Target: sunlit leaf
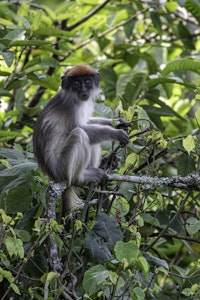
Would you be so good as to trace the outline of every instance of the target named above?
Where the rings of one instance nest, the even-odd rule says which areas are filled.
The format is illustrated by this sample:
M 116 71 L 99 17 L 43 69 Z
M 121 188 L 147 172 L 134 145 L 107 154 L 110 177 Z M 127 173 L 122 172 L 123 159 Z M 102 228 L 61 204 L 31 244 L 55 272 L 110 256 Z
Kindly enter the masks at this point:
M 200 62 L 196 60 L 196 61 L 192 59 L 186 59 L 188 58 L 184 59 L 175 60 L 171 62 L 169 62 L 163 70 L 162 73 L 162 75 L 166 75 L 170 73 L 170 72 L 174 72 L 182 70 L 187 70 L 195 72 L 199 74 L 200 74 Z
M 188 135 L 187 137 L 183 139 L 183 146 L 190 156 L 190 152 L 195 148 L 195 140 L 193 136 L 192 135 Z

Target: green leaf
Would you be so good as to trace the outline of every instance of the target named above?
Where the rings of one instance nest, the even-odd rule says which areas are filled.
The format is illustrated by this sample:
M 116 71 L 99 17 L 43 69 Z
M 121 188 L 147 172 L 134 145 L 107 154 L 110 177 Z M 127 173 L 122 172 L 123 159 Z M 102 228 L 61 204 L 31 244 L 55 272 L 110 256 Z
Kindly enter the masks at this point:
M 23 175 L 26 173 L 31 172 L 29 171 L 35 170 L 39 167 L 38 166 L 36 162 L 30 162 L 26 161 L 28 162 L 20 163 L 14 166 L 9 169 L 5 169 L 1 171 L 0 172 L 0 177 L 8 176 L 12 176 Z
M 115 197 L 115 199 L 112 204 L 111 213 L 111 214 L 115 216 L 119 214 L 121 216 L 125 216 L 129 213 L 130 207 L 129 203 L 127 201 L 124 197 Z
M 130 52 L 132 53 L 126 53 L 125 58 L 125 59 L 130 66 L 133 67 L 134 67 L 139 60 L 140 59 L 144 60 L 147 63 L 150 75 L 151 74 L 156 74 L 158 69 L 156 60 L 155 60 L 153 56 L 145 52 L 135 51 Z M 130 82 L 132 75 L 129 79 Z M 133 76 L 133 71 L 131 71 L 132 73 Z M 138 75 L 136 74 L 135 74 L 136 76 Z M 137 73 L 140 74 L 142 73 Z
M 142 105 L 143 109 L 149 114 L 151 114 L 161 116 L 174 116 L 175 114 L 172 109 L 168 109 L 166 106 L 162 108 L 148 105 Z
M 197 120 L 199 126 L 200 124 L 200 108 L 197 108 L 199 109 L 195 112 L 195 116 Z
M 48 15 L 51 19 L 53 22 L 56 18 L 56 16 L 54 10 L 50 9 L 48 6 L 44 5 L 43 4 L 43 8 Z
M 2 282 L 1 278 L 2 280 L 4 277 L 7 281 L 8 279 L 8 282 L 12 283 L 14 280 L 14 279 L 11 272 L 9 271 L 4 270 L 1 266 L 0 268 L 0 282 Z
M 162 23 L 160 19 L 160 14 L 155 10 L 156 11 L 151 11 L 150 14 L 151 19 L 153 23 L 153 24 L 161 36 L 162 32 Z
M 102 213 L 98 215 L 98 217 L 96 222 L 93 228 L 93 231 L 99 236 L 105 240 L 108 244 L 110 249 L 113 249 L 115 243 L 123 238 L 123 234 L 119 225 L 115 220 L 106 214 Z
M 200 6 L 195 2 L 191 0 L 186 0 L 185 4 L 185 8 L 195 17 L 199 24 L 200 26 Z
M 15 187 L 7 192 L 6 196 L 3 197 L 0 203 L 0 207 L 5 209 L 7 213 L 13 214 L 19 212 L 24 212 L 29 208 L 30 208 L 33 197 L 33 196 L 30 190 L 25 187 L 21 186 L 17 186 L 19 187 Z
M 23 152 L 18 149 L 14 148 L 10 149 L 12 148 L 7 149 L 9 148 L 0 148 L 0 156 L 1 156 L 8 159 L 23 160 L 25 159 L 25 157 L 23 153 Z
M 11 257 L 15 255 L 20 256 L 18 257 L 23 258 L 24 256 L 24 250 L 22 241 L 19 239 L 13 238 L 15 237 L 7 236 L 5 239 L 5 245 L 10 256 Z
M 36 30 L 35 30 L 34 34 L 36 37 L 41 36 L 53 36 L 65 38 L 68 39 L 66 38 L 71 38 L 72 36 L 72 34 L 71 33 L 64 30 L 59 29 L 54 27 L 44 27 L 42 26 L 40 27 Z
M 131 105 L 133 105 L 134 101 L 138 98 L 139 94 L 140 93 L 143 88 L 144 90 L 145 82 L 147 77 L 146 74 L 140 73 L 136 73 L 132 78 L 131 82 L 129 82 L 125 88 L 125 92 L 123 96 L 126 101 L 127 102 L 123 102 L 123 106 L 124 108 L 128 108 Z
M 177 7 L 178 5 L 176 1 L 169 1 L 171 2 L 167 2 L 165 3 L 165 7 L 170 13 L 171 11 L 171 13 L 176 11 L 177 9 Z
M 45 78 L 40 78 L 34 74 L 28 74 L 28 76 L 27 77 L 33 81 L 33 83 L 46 88 L 49 89 L 56 91 L 58 90 L 60 84 L 61 83 L 56 80 L 56 79 L 51 76 L 45 76 Z
M 26 30 L 29 29 L 31 29 L 31 25 L 27 18 L 26 18 L 22 16 L 20 16 L 21 22 L 22 20 L 23 25 Z
M 23 242 L 30 242 L 31 238 L 30 233 L 28 231 L 24 230 L 19 230 L 15 229 L 15 231 L 17 235 L 22 241 Z
M 60 237 L 60 236 L 55 233 L 52 234 L 53 238 L 53 239 L 55 243 L 58 247 L 59 249 L 63 249 L 62 248 L 64 244 L 63 241 Z
M 49 67 L 58 68 L 59 66 L 59 64 L 57 60 L 51 57 L 39 56 L 38 56 L 34 58 L 26 64 L 25 69 L 31 68 L 32 67 L 36 65 L 44 66 Z
M 179 22 L 178 27 L 177 25 L 178 35 L 183 43 L 186 49 L 190 49 L 194 50 L 195 49 L 193 36 L 192 35 L 188 29 L 186 24 L 186 26 L 182 23 L 184 22 Z
M 166 260 L 162 259 L 159 258 L 154 256 L 151 254 L 147 253 L 143 253 L 143 254 L 147 261 L 150 265 L 152 267 L 162 267 L 166 269 L 167 270 L 169 270 L 169 266 Z
M 54 272 L 53 273 L 52 271 L 48 273 L 47 276 L 46 281 L 50 281 L 49 282 L 53 280 L 53 279 L 58 277 L 58 273 Z
M 17 40 L 24 35 L 26 31 L 22 29 L 15 29 L 17 30 L 12 30 L 6 34 L 3 38 L 3 39 L 7 39 L 13 41 Z
M 150 266 L 147 261 L 145 257 L 141 254 L 139 254 L 137 260 L 142 270 L 146 277 L 147 279 L 149 275 Z
M 115 243 L 120 240 L 122 240 L 123 235 L 121 230 L 119 226 L 116 221 L 107 215 L 102 213 L 98 216 L 98 217 L 96 222 L 91 231 L 87 233 L 84 243 L 84 248 L 86 253 L 92 261 L 98 262 L 100 263 L 105 262 L 110 260 L 112 256 L 110 251 L 114 248 Z
M 84 274 L 83 283 L 83 287 L 85 291 L 88 295 L 92 295 L 98 292 L 103 286 L 104 281 L 109 277 L 109 272 L 101 265 L 97 265 L 87 270 Z
M 138 300 L 145 300 L 146 296 L 145 298 L 145 294 L 143 290 L 139 287 L 135 287 L 132 291 L 131 289 L 131 299 Z
M 85 253 L 91 260 L 95 262 L 102 263 L 110 260 L 112 256 L 107 244 L 107 243 L 96 234 L 92 231 L 88 233 L 87 234 L 85 238 L 84 245 Z
M 0 96 L 11 96 L 10 92 L 5 89 L 0 89 Z
M 23 137 L 23 134 L 22 133 L 11 131 L 13 132 L 7 131 L 3 130 L 5 131 L 0 131 L 0 142 L 6 142 L 15 138 L 19 137 Z
M 193 83 L 188 81 L 183 81 L 181 78 L 177 77 L 171 77 L 159 76 L 159 78 L 156 74 L 156 76 L 151 76 L 147 83 L 150 88 L 154 87 L 160 84 L 172 83 L 177 84 L 183 85 L 187 87 L 195 89 L 194 88 L 197 86 Z
M 193 158 L 191 157 L 186 153 L 182 153 L 178 158 L 178 168 L 177 166 L 178 175 L 185 176 L 186 176 L 191 173 L 195 171 L 195 162 Z
M 14 41 L 9 44 L 9 47 L 18 46 L 37 46 L 48 45 L 49 43 L 49 42 L 42 40 L 36 39 L 34 40 L 22 40 Z
M 199 74 L 200 74 L 200 62 L 196 60 L 185 58 L 187 59 L 180 59 L 169 62 L 163 70 L 161 74 L 165 76 L 166 75 L 170 73 L 170 72 L 174 72 L 182 70 L 187 70 L 195 72 Z
M 135 241 L 130 241 L 127 243 L 121 242 L 123 241 L 118 241 L 116 244 L 114 249 L 115 251 L 116 258 L 121 262 L 125 259 L 127 260 L 128 264 L 131 264 L 137 258 L 139 254 L 139 250 L 137 245 Z
M 14 52 L 8 51 L 4 52 L 1 52 L 2 55 L 5 61 L 7 66 L 10 67 L 12 64 L 14 60 Z
M 11 283 L 10 286 L 14 292 L 18 295 L 21 295 L 20 291 L 17 285 L 13 283 Z
M 186 225 L 186 230 L 187 230 L 189 235 L 192 235 L 200 231 L 200 221 L 197 219 L 193 217 L 192 217 L 188 219 L 187 218 Z
M 36 31 L 39 27 L 41 23 L 43 12 L 42 10 L 37 10 L 37 14 L 35 16 L 33 20 L 32 27 L 33 31 Z
M 113 285 L 117 285 L 116 290 L 116 291 L 122 288 L 125 284 L 125 282 L 123 278 L 122 277 L 118 277 L 120 276 L 115 272 L 111 271 L 109 271 L 109 278 Z
M 193 292 L 191 288 L 185 288 L 182 290 L 182 294 L 187 297 L 191 297 L 188 299 L 191 299 L 192 295 L 193 297 L 195 293 Z
M 188 153 L 190 156 L 190 152 L 195 148 L 195 140 L 193 136 L 192 135 L 188 135 L 187 137 L 183 139 L 183 146 L 184 148 Z

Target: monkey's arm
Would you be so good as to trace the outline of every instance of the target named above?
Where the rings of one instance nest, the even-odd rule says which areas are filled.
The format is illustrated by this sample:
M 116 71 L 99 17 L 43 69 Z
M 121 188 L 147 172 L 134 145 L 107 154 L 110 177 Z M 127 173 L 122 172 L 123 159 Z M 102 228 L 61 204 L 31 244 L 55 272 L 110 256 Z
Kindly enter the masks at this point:
M 113 119 L 106 118 L 96 117 L 90 117 L 89 120 L 89 124 L 95 124 L 108 125 L 112 125 Z
M 86 125 L 82 127 L 86 133 L 88 135 L 90 144 L 97 144 L 107 140 L 117 140 L 119 141 L 121 145 L 125 145 L 128 143 L 129 139 L 128 135 L 124 130 L 120 129 L 116 129 L 106 125 L 94 124 L 92 125 Z
M 93 124 L 108 125 L 114 127 L 118 129 L 122 129 L 127 130 L 132 124 L 132 122 L 129 122 L 125 120 L 122 118 L 113 119 L 97 117 L 90 117 L 89 120 L 89 124 Z

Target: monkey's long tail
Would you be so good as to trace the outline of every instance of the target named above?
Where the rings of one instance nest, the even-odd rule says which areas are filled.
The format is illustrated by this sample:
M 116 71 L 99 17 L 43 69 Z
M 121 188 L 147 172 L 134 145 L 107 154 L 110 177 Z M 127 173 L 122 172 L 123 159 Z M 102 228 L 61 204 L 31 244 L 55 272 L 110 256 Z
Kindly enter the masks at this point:
M 63 205 L 62 210 L 64 214 L 67 212 L 72 211 L 70 210 L 74 207 L 78 207 L 82 205 L 83 203 L 83 202 L 78 196 L 75 192 L 74 188 L 75 187 L 71 186 L 67 188 L 66 189 L 64 192 L 62 201 Z

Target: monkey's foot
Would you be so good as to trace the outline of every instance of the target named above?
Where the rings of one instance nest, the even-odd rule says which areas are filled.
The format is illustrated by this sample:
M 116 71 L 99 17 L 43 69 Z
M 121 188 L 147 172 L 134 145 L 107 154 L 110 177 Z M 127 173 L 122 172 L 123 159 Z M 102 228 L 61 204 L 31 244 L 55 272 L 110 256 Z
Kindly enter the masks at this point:
M 85 170 L 83 176 L 84 174 L 84 181 L 99 182 L 101 182 L 105 177 L 106 179 L 107 175 L 105 171 L 99 168 L 90 168 Z

